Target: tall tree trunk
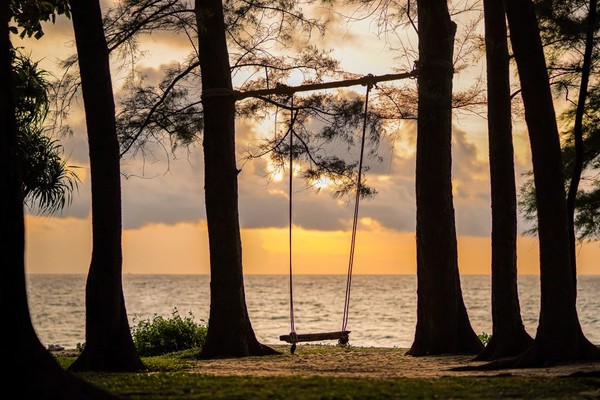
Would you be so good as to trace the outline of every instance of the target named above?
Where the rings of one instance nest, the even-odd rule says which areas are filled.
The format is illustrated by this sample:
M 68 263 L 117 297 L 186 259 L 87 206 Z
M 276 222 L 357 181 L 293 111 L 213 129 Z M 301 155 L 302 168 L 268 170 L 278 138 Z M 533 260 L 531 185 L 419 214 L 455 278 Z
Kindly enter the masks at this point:
M 492 310 L 493 330 L 491 340 L 475 360 L 491 360 L 520 354 L 531 345 L 532 339 L 525 329 L 521 318 L 517 284 L 517 258 L 516 253 L 517 221 L 516 192 L 512 135 L 510 86 L 509 75 L 509 58 L 504 7 L 502 1 L 492 0 L 484 0 L 484 14 L 487 72 L 489 154 L 491 189 L 492 231 L 491 267 L 492 271 Z
M 199 57 L 202 79 L 204 126 L 203 142 L 205 171 L 205 198 L 210 250 L 211 300 L 206 342 L 200 354 L 200 358 L 235 357 L 274 354 L 274 350 L 259 343 L 252 328 L 246 305 L 243 279 L 241 242 L 238 209 L 238 190 L 235 151 L 235 101 L 233 96 L 231 76 L 222 5 L 221 0 L 196 0 L 195 6 L 199 35 Z
M 587 24 L 585 47 L 582 67 L 581 72 L 581 80 L 575 117 L 573 134 L 575 149 L 575 155 L 574 164 L 567 196 L 567 208 L 569 228 L 569 240 L 571 255 L 571 264 L 573 279 L 575 283 L 577 281 L 576 264 L 576 248 L 575 215 L 576 199 L 579 185 L 583 169 L 584 159 L 583 124 L 583 119 L 586 101 L 588 94 L 588 85 L 591 71 L 592 61 L 592 55 L 594 47 L 594 35 L 596 27 L 597 0 L 590 0 Z
M 478 353 L 483 347 L 471 326 L 463 300 L 458 269 L 457 248 L 451 177 L 452 86 L 453 70 L 453 50 L 456 25 L 451 21 L 446 0 L 418 0 L 419 52 L 417 157 L 416 168 L 417 224 L 416 228 L 417 244 L 417 276 L 418 284 L 417 323 L 414 341 L 408 354 L 416 356 L 446 353 Z
M 0 284 L 0 305 L 3 310 L 5 320 L 9 322 L 9 329 L 4 329 L 4 338 L 7 344 L 3 350 L 4 361 L 9 367 L 4 383 L 26 382 L 18 387 L 18 397 L 30 399 L 111 399 L 115 397 L 77 378 L 63 370 L 50 353 L 44 348 L 36 334 L 31 321 L 28 305 L 25 274 L 24 245 L 24 221 L 22 187 L 17 147 L 17 132 L 11 76 L 11 67 L 10 44 L 8 27 L 9 19 L 8 1 L 4 1 L 0 5 L 0 116 L 0 203 L 0 251 L 3 256 L 3 269 Z
M 71 9 L 78 57 L 88 136 L 92 199 L 92 222 L 93 246 L 91 262 L 86 287 L 86 348 L 70 368 L 76 371 L 137 371 L 144 368 L 133 343 L 126 310 L 122 286 L 121 199 L 119 149 L 115 119 L 115 109 L 112 89 L 108 50 L 103 30 L 101 8 L 98 0 L 71 0 Z
M 576 311 L 576 284 L 572 274 L 565 190 L 563 185 L 562 164 L 558 130 L 545 60 L 532 0 L 505 0 L 512 46 L 519 74 L 531 147 L 536 195 L 540 257 L 541 303 L 539 323 L 533 346 L 516 361 L 519 366 L 533 366 L 559 362 L 593 359 L 600 357 L 600 351 L 587 340 L 582 332 Z

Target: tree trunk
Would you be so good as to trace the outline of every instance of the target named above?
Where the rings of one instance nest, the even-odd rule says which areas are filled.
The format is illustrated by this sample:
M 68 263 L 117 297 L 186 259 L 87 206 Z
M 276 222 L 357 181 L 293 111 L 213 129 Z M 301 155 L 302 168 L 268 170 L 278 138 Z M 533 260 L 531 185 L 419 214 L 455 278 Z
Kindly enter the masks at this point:
M 571 255 L 571 265 L 574 282 L 576 282 L 577 276 L 576 269 L 576 246 L 575 217 L 576 198 L 583 169 L 584 159 L 583 124 L 583 119 L 588 91 L 588 85 L 591 71 L 592 59 L 592 55 L 594 47 L 594 33 L 596 28 L 597 0 L 590 0 L 587 24 L 585 47 L 582 67 L 581 72 L 581 79 L 573 131 L 575 152 L 574 164 L 567 196 L 567 208 L 569 228 L 569 240 Z
M 245 299 L 242 264 L 242 253 L 238 209 L 238 194 L 235 146 L 235 101 L 233 95 L 228 51 L 227 47 L 223 12 L 221 0 L 196 0 L 195 8 L 199 34 L 199 57 L 202 79 L 204 126 L 203 142 L 205 171 L 205 198 L 210 250 L 211 298 L 207 337 L 200 358 L 235 357 L 274 354 L 274 350 L 259 343 L 256 338 L 248 314 Z
M 418 283 L 417 322 L 414 342 L 408 354 L 416 356 L 447 353 L 477 353 L 484 347 L 471 327 L 462 296 L 457 259 L 457 247 L 451 177 L 451 158 L 453 50 L 456 25 L 451 21 L 446 0 L 418 0 L 419 49 L 417 158 L 416 168 L 417 224 L 416 228 L 417 244 L 417 277 Z
M 0 305 L 3 309 L 5 321 L 9 321 L 9 329 L 4 329 L 4 338 L 7 344 L 3 350 L 4 361 L 9 365 L 5 383 L 26 382 L 18 387 L 18 398 L 37 399 L 111 399 L 115 397 L 75 377 L 63 370 L 50 353 L 44 348 L 36 334 L 31 321 L 28 305 L 25 274 L 24 245 L 24 221 L 22 187 L 17 153 L 17 132 L 13 94 L 11 80 L 11 67 L 10 44 L 8 28 L 9 18 L 8 2 L 1 2 L 0 7 L 0 92 L 0 186 L 0 238 L 0 251 L 3 256 L 3 274 L 0 283 Z
M 569 361 L 595 359 L 600 356 L 600 351 L 587 340 L 581 330 L 576 307 L 576 284 L 572 274 L 567 211 L 563 182 L 561 153 L 556 119 L 543 50 L 532 0 L 505 0 L 512 46 L 519 74 L 531 147 L 536 195 L 540 257 L 541 305 L 539 323 L 533 346 L 516 363 L 520 366 L 536 366 Z
M 512 135 L 510 86 L 509 75 L 509 58 L 504 7 L 502 1 L 484 0 L 484 14 L 487 72 L 489 154 L 491 189 L 492 229 L 492 255 L 491 259 L 492 279 L 492 310 L 493 330 L 491 340 L 475 360 L 491 360 L 520 354 L 531 345 L 532 339 L 522 324 L 517 286 L 517 260 L 516 255 L 517 221 L 516 192 Z
M 70 368 L 76 371 L 137 371 L 144 368 L 133 343 L 128 320 L 122 288 L 121 203 L 119 148 L 115 120 L 115 111 L 110 72 L 108 50 L 103 30 L 101 8 L 98 0 L 71 0 L 71 9 L 77 49 L 88 136 L 92 198 L 92 222 L 93 246 L 91 262 L 86 287 L 86 348 Z

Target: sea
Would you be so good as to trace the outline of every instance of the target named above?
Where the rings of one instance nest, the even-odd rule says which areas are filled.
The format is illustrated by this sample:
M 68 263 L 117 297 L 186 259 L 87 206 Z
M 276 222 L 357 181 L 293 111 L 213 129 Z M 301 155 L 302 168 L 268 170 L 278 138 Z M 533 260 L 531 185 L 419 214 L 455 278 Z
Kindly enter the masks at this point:
M 348 325 L 350 332 L 350 344 L 354 346 L 409 348 L 412 342 L 416 323 L 416 277 L 412 275 L 355 275 L 352 280 Z M 73 349 L 85 341 L 85 275 L 28 274 L 27 281 L 30 314 L 35 329 L 43 345 L 57 344 L 67 349 Z M 124 275 L 124 296 L 131 326 L 158 315 L 169 318 L 175 313 L 192 317 L 199 323 L 206 323 L 209 315 L 210 279 L 209 275 Z M 293 277 L 294 319 L 297 333 L 314 333 L 340 330 L 342 325 L 346 284 L 346 277 L 339 275 L 299 275 Z M 290 332 L 290 310 L 289 275 L 250 275 L 245 277 L 246 300 L 252 325 L 258 339 L 264 344 L 281 344 L 279 336 Z M 461 276 L 463 295 L 471 323 L 477 334 L 492 334 L 490 287 L 490 276 Z M 578 281 L 578 315 L 585 335 L 595 344 L 600 344 L 600 276 L 579 276 Z M 528 332 L 534 337 L 538 321 L 540 297 L 539 276 L 519 276 L 518 284 L 523 322 Z

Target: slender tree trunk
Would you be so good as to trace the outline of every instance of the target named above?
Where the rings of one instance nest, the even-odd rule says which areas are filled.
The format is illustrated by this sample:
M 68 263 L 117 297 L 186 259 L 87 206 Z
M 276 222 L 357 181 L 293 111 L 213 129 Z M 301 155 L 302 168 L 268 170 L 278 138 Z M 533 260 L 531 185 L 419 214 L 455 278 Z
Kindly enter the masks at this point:
M 88 136 L 92 198 L 92 218 L 93 250 L 86 288 L 86 348 L 70 368 L 76 371 L 137 371 L 144 368 L 133 343 L 126 310 L 122 286 L 121 199 L 119 149 L 115 119 L 115 109 L 112 88 L 108 52 L 102 24 L 102 16 L 99 0 L 71 0 L 71 9 L 77 49 Z
M 577 279 L 576 256 L 576 236 L 574 220 L 575 216 L 576 199 L 583 168 L 584 160 L 583 121 L 586 101 L 588 94 L 588 86 L 592 62 L 592 55 L 594 47 L 594 34 L 596 26 L 597 0 L 590 0 L 589 7 L 584 55 L 581 73 L 581 79 L 573 131 L 575 150 L 575 156 L 573 169 L 567 196 L 567 208 L 569 228 L 569 241 L 571 253 L 571 266 L 574 283 Z
M 457 248 L 451 178 L 451 157 L 453 50 L 456 26 L 450 19 L 446 0 L 418 0 L 419 51 L 417 156 L 416 168 L 417 224 L 416 228 L 417 242 L 417 273 L 418 287 L 417 322 L 414 342 L 408 354 L 416 356 L 446 353 L 477 353 L 484 347 L 471 327 L 462 296 L 458 269 Z
M 195 8 L 199 34 L 199 56 L 202 79 L 204 126 L 203 142 L 205 166 L 205 197 L 210 249 L 211 291 L 211 301 L 206 342 L 199 357 L 204 358 L 233 357 L 274 354 L 274 350 L 259 343 L 256 338 L 248 314 L 245 299 L 242 264 L 242 253 L 238 209 L 238 199 L 237 170 L 235 156 L 235 101 L 233 95 L 228 51 L 227 47 L 223 12 L 221 0 L 196 0 Z
M 491 360 L 520 354 L 530 346 L 533 340 L 525 329 L 521 318 L 517 284 L 517 258 L 516 254 L 517 222 L 516 192 L 512 135 L 510 87 L 509 74 L 509 58 L 504 7 L 502 1 L 492 0 L 484 0 L 484 14 L 487 72 L 489 154 L 491 189 L 492 229 L 492 313 L 493 327 L 492 338 L 482 352 L 477 356 L 476 360 Z
M 536 195 L 540 257 L 541 305 L 539 323 L 533 346 L 516 361 L 519 366 L 536 366 L 569 361 L 595 359 L 600 356 L 600 351 L 587 340 L 581 330 L 576 307 L 576 284 L 572 274 L 568 222 L 558 130 L 543 50 L 532 0 L 505 0 L 512 46 L 519 74 L 531 147 Z
M 3 256 L 3 273 L 0 282 L 0 305 L 3 310 L 5 320 L 10 322 L 3 334 L 7 345 L 3 350 L 4 361 L 9 366 L 4 379 L 5 383 L 26 382 L 17 388 L 19 398 L 34 399 L 113 399 L 111 395 L 82 381 L 63 370 L 50 353 L 44 348 L 36 334 L 31 321 L 28 305 L 25 274 L 24 245 L 24 221 L 22 187 L 17 151 L 17 132 L 11 76 L 11 67 L 10 44 L 8 28 L 9 18 L 8 2 L 4 1 L 0 5 L 0 115 L 0 211 L 0 251 Z

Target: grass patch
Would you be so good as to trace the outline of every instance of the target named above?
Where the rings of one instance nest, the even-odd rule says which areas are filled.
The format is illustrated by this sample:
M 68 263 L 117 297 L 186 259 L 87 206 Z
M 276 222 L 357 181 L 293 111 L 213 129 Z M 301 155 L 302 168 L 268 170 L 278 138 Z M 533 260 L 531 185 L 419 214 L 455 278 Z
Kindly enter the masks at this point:
M 190 349 L 159 356 L 141 357 L 144 364 L 147 368 L 147 372 L 173 372 L 185 370 L 188 370 L 193 367 L 193 361 L 198 353 L 200 352 L 200 348 L 196 348 L 194 349 Z M 62 369 L 66 369 L 76 360 L 77 356 L 71 355 L 66 356 L 58 355 L 55 357 Z M 117 376 L 121 376 L 123 374 L 114 374 Z
M 339 378 L 316 376 L 259 377 L 239 376 L 214 376 L 195 373 L 192 368 L 199 362 L 195 358 L 199 350 L 192 349 L 153 357 L 141 357 L 148 370 L 141 373 L 77 373 L 80 377 L 125 399 L 165 400 L 170 399 L 184 400 L 189 399 L 296 399 L 300 400 L 317 399 L 529 399 L 587 399 L 600 397 L 600 378 L 584 377 L 528 377 L 506 376 L 484 377 L 448 377 L 433 379 L 418 378 L 378 379 L 356 378 Z M 323 353 L 342 352 L 347 350 L 336 346 L 307 346 L 302 352 L 309 353 Z M 59 362 L 65 369 L 76 357 L 56 355 Z M 359 350 L 367 352 L 378 350 L 366 348 Z M 388 349 L 392 353 L 396 353 L 396 349 Z M 285 352 L 282 356 L 293 357 Z
M 160 356 L 142 357 L 142 359 L 149 371 L 158 372 L 171 372 L 189 369 L 192 367 L 192 362 L 201 350 L 199 348 L 193 349 L 185 350 Z
M 317 377 L 220 377 L 181 372 L 164 372 L 148 374 L 81 374 L 83 378 L 109 391 L 129 399 L 314 399 L 512 399 L 516 398 L 529 399 L 561 399 L 594 398 L 599 395 L 600 381 L 596 378 L 547 378 L 493 377 L 489 378 L 471 377 L 428 379 L 396 379 L 392 380 L 348 379 Z

